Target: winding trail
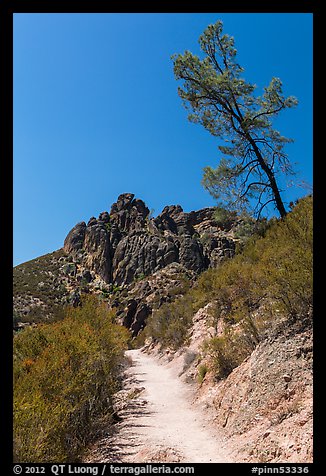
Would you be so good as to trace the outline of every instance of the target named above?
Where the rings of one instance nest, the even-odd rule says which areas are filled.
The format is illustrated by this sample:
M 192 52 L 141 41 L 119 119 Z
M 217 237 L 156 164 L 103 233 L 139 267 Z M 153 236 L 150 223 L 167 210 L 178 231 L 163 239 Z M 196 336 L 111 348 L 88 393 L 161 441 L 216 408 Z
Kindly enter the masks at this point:
M 202 410 L 191 403 L 192 395 L 191 388 L 174 375 L 171 369 L 159 363 L 155 358 L 138 349 L 125 352 L 132 363 L 125 373 L 125 389 L 120 394 L 124 403 L 118 410 L 119 422 L 115 424 L 113 433 L 109 433 L 94 445 L 84 462 L 176 462 L 199 463 L 212 462 L 216 463 L 232 461 L 221 440 L 211 427 L 206 415 Z

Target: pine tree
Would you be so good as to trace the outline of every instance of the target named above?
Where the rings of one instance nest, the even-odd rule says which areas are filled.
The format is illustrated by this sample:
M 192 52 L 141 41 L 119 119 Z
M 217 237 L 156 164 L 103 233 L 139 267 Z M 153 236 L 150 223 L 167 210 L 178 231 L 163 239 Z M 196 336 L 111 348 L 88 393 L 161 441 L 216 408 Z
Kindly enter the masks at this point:
M 233 37 L 223 33 L 223 25 L 220 20 L 214 25 L 209 25 L 200 37 L 199 43 L 204 55 L 202 59 L 188 51 L 173 57 L 175 79 L 183 81 L 183 86 L 177 89 L 186 109 L 190 110 L 189 120 L 200 124 L 213 135 L 223 140 L 225 144 L 218 146 L 223 155 L 217 168 L 205 167 L 202 184 L 218 200 L 220 205 L 225 205 L 229 208 L 251 209 L 258 218 L 266 206 L 272 202 L 282 218 L 287 212 L 281 194 L 278 181 L 280 176 L 295 173 L 283 147 L 292 140 L 284 137 L 272 127 L 272 120 L 283 110 L 297 105 L 298 101 L 294 96 L 287 97 L 283 95 L 281 79 L 273 77 L 261 96 L 255 95 L 256 86 L 243 79 L 242 74 L 244 70 L 237 62 Z

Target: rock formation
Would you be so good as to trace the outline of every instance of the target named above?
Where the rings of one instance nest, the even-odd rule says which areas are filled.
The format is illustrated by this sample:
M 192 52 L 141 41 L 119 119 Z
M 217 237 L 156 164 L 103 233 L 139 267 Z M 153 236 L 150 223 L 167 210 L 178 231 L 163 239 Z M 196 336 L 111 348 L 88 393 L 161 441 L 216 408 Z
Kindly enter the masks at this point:
M 197 212 L 185 213 L 180 205 L 166 206 L 160 215 L 155 218 L 149 218 L 149 210 L 143 201 L 139 199 L 135 199 L 133 194 L 126 193 L 119 196 L 117 202 L 112 205 L 110 213 L 103 211 L 97 219 L 93 217 L 88 221 L 87 225 L 83 222 L 77 224 L 69 233 L 64 242 L 64 251 L 74 257 L 78 257 L 86 268 L 95 272 L 107 283 L 112 283 L 119 286 L 129 284 L 138 278 L 148 276 L 172 263 L 179 263 L 189 270 L 199 273 L 211 265 L 216 265 L 224 256 L 233 256 L 235 248 L 235 241 L 229 236 L 223 236 L 223 232 L 215 223 L 213 217 L 213 209 L 204 209 Z

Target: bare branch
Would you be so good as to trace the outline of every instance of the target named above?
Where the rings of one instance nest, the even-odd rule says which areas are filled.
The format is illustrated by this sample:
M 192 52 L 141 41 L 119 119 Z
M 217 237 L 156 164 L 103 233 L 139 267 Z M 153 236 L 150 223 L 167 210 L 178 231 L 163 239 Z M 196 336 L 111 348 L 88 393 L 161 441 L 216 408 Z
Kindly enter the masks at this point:
M 251 182 L 247 187 L 245 191 L 240 195 L 240 199 L 244 198 L 247 194 L 250 188 L 254 185 L 261 185 L 267 188 L 267 187 L 272 188 L 270 184 L 262 182 Z
M 269 111 L 259 113 L 254 116 L 251 120 L 253 121 L 259 117 L 265 115 L 270 115 L 275 114 L 281 111 L 285 106 L 283 101 L 281 101 L 281 105 L 280 107 L 273 110 L 267 110 Z
M 273 203 L 271 202 L 275 203 L 275 198 L 274 200 L 273 198 L 269 200 L 263 204 L 258 213 L 257 218 L 259 220 L 263 209 L 270 203 Z

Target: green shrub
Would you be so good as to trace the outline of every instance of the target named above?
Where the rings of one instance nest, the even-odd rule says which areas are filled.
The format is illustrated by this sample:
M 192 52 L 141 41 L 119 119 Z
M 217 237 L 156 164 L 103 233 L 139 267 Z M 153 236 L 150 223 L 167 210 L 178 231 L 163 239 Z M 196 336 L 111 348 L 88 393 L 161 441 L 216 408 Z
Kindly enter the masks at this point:
M 92 429 L 95 419 L 111 411 L 111 397 L 118 387 L 119 364 L 129 336 L 126 329 L 114 323 L 113 315 L 108 312 L 104 304 L 100 304 L 94 297 L 83 297 L 81 307 L 68 309 L 65 318 L 59 322 L 26 329 L 15 336 L 14 341 L 14 444 L 17 461 L 24 462 L 68 462 L 76 461 Z
M 240 216 L 240 223 L 235 227 L 234 237 L 240 241 L 237 244 L 237 252 L 241 251 L 247 242 L 254 236 L 257 238 L 259 236 L 265 236 L 266 232 L 268 228 L 272 224 L 273 220 L 268 223 L 266 218 L 264 218 L 257 220 L 248 214 L 244 213 Z
M 229 229 L 234 223 L 237 216 L 237 215 L 236 211 L 231 211 L 219 206 L 217 206 L 214 211 L 213 216 L 213 218 L 218 226 L 222 228 Z
M 201 385 L 208 371 L 208 368 L 206 364 L 200 364 L 198 368 L 198 383 Z
M 312 238 L 313 225 L 312 218 L 312 197 L 305 197 L 286 218 L 275 223 L 266 231 L 265 238 L 257 237 L 249 241 L 241 254 L 224 264 L 217 270 L 209 271 L 204 287 L 205 272 L 200 278 L 194 290 L 204 303 L 204 295 L 208 299 L 214 299 L 215 325 L 222 316 L 228 324 L 224 334 L 207 341 L 203 352 L 209 355 L 216 378 L 224 378 L 251 353 L 266 331 L 281 314 L 291 320 L 300 320 L 307 323 L 312 314 L 313 283 L 312 276 L 313 243 Z
M 277 308 L 292 319 L 299 319 L 309 313 L 312 308 L 313 278 L 313 227 L 312 196 L 301 200 L 285 219 L 277 222 L 273 221 L 273 225 L 269 227 L 263 237 L 257 235 L 248 242 L 243 251 L 232 259 L 225 262 L 217 269 L 208 270 L 201 275 L 192 291 L 195 298 L 195 304 L 202 306 L 215 299 L 218 317 L 222 314 L 230 316 L 236 322 L 251 315 L 259 306 L 263 302 L 272 309 Z
M 148 321 L 146 328 L 146 335 L 150 336 L 157 341 L 164 347 L 169 347 L 176 349 L 187 343 L 188 333 L 192 323 L 193 310 L 193 304 L 191 295 L 187 294 L 187 295 L 180 297 L 171 303 L 164 303 L 159 309 L 154 310 Z
M 262 250 L 261 263 L 264 280 L 268 283 L 269 291 L 282 310 L 293 320 L 299 319 L 307 315 L 312 309 L 313 285 L 313 217 L 312 208 L 314 199 L 310 196 L 299 201 L 291 213 L 287 215 L 286 219 L 279 222 L 267 233 L 265 246 Z
M 209 356 L 212 369 L 216 378 L 221 379 L 227 377 L 232 371 L 235 368 L 243 362 L 247 356 L 249 356 L 255 347 L 256 343 L 255 339 L 250 338 L 241 328 L 235 329 L 230 327 L 220 336 L 211 338 L 204 343 L 204 354 Z

